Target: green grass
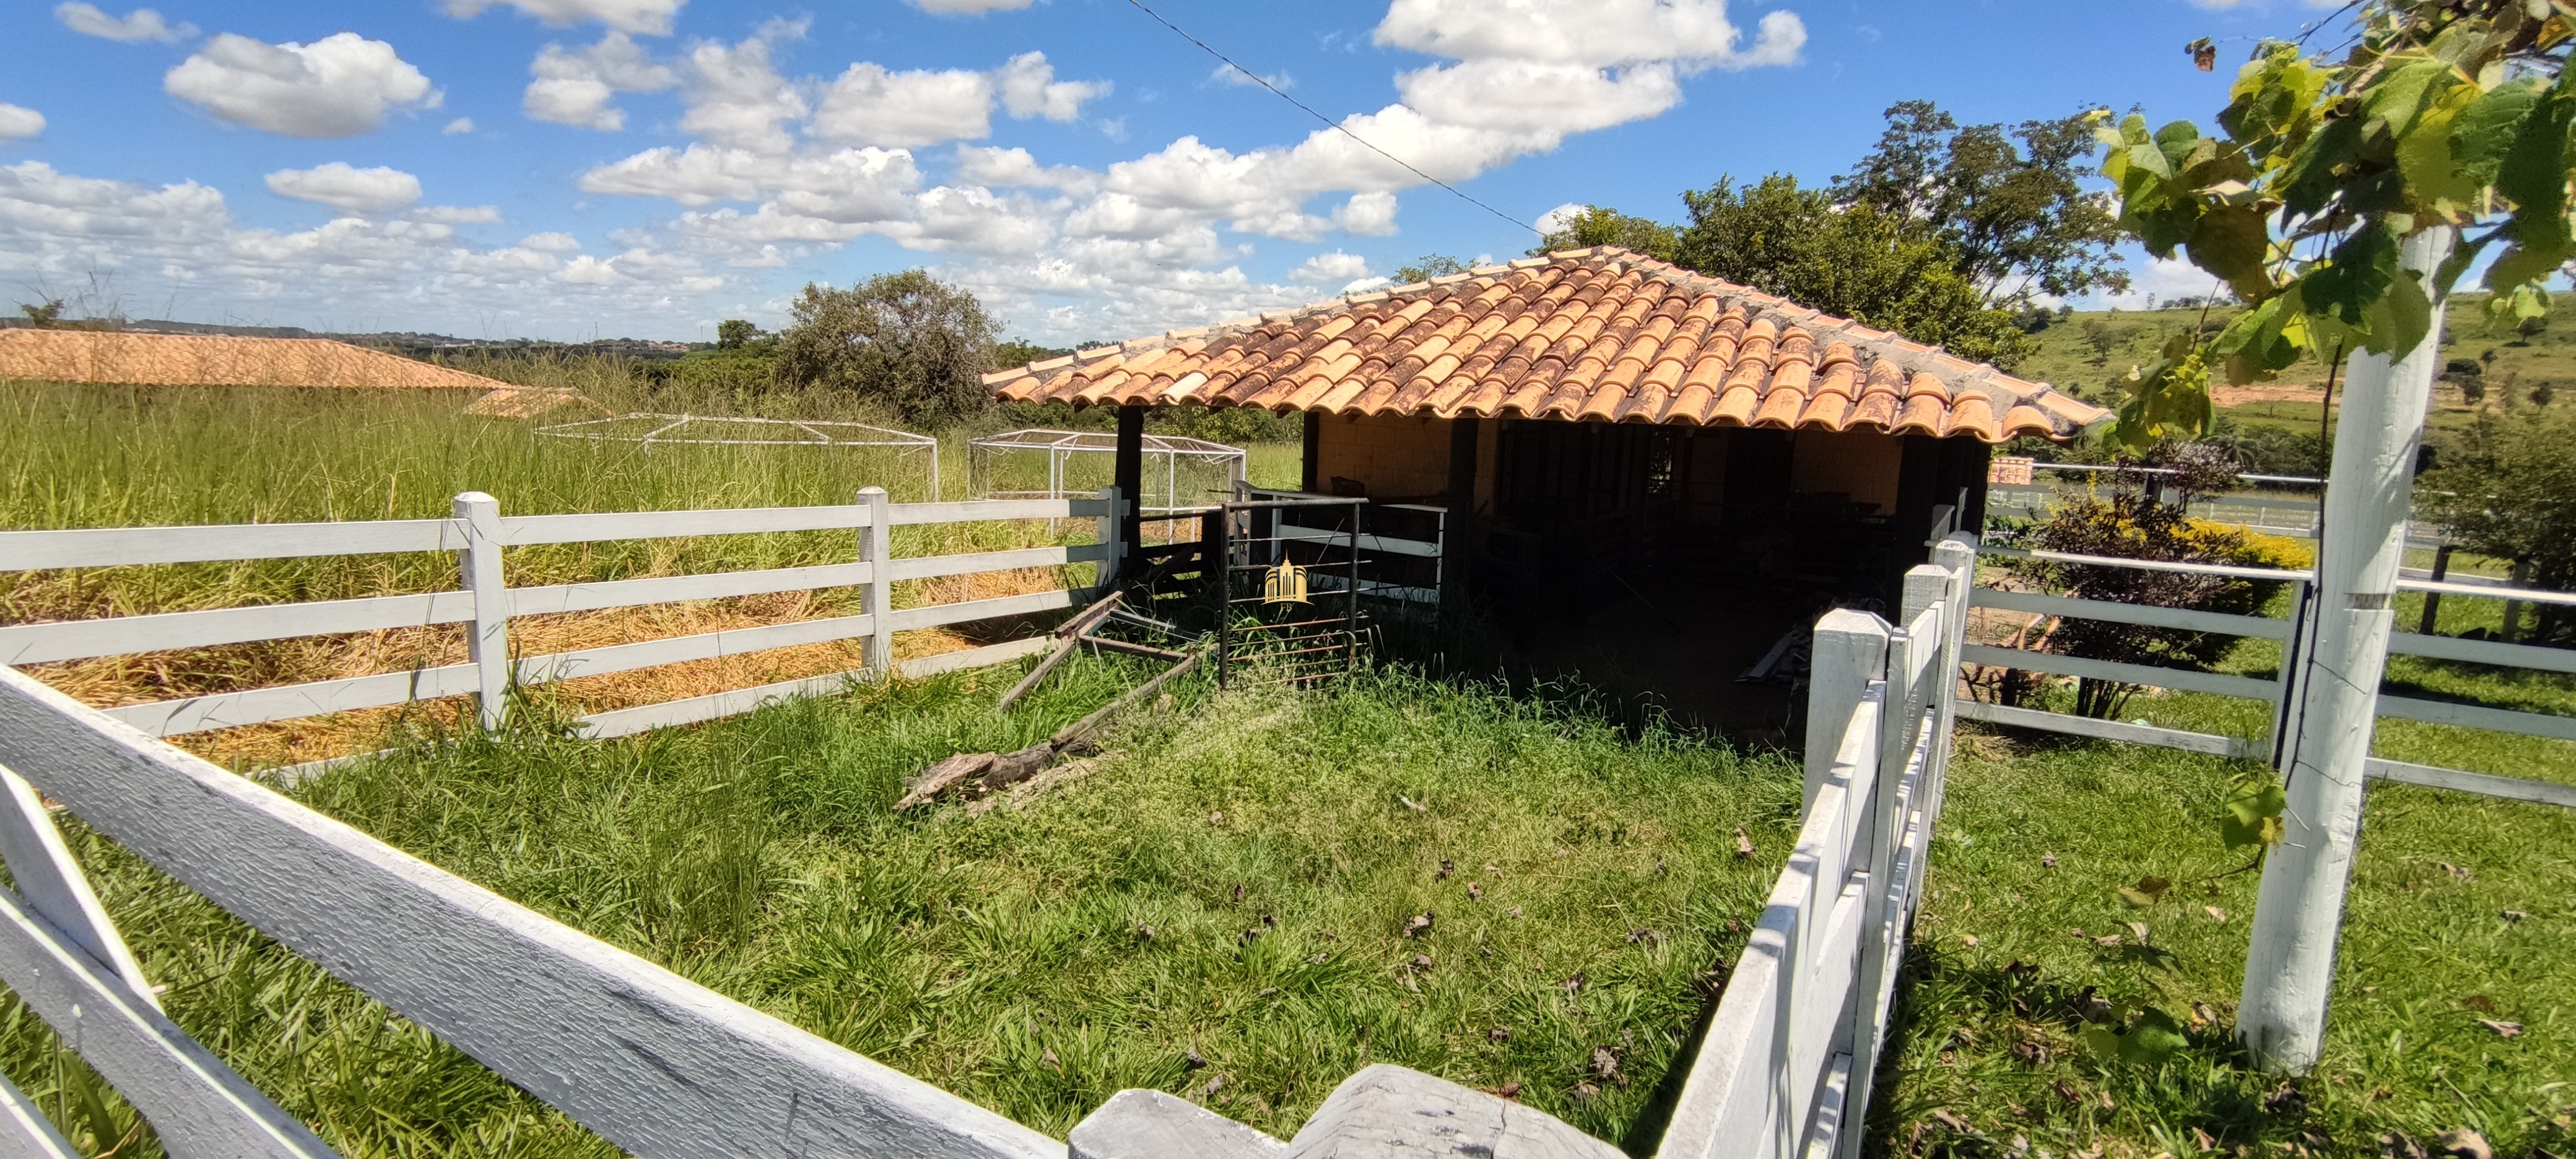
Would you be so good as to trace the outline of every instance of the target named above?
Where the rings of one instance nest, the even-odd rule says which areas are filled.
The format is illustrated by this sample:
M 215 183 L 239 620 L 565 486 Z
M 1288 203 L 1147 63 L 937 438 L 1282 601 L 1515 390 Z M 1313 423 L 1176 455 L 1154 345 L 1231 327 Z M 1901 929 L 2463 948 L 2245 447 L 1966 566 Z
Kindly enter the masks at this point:
M 2454 1126 L 2480 1130 L 2501 1155 L 2567 1154 L 2576 1099 L 2576 847 L 2576 812 L 2391 785 L 2373 788 L 2346 918 L 2324 1057 L 2314 1074 L 2289 1084 L 2300 1100 L 2274 1099 L 2284 1080 L 2255 1071 L 2231 1040 L 2257 875 L 2205 880 L 2244 863 L 2220 844 L 2214 820 L 2229 787 L 2249 770 L 2210 757 L 2100 743 L 1968 736 L 1959 748 L 1880 1102 L 1869 1126 L 1879 1153 L 2004 1154 L 2015 1135 L 2060 1155 L 2102 1148 L 2115 1157 L 2204 1153 L 2193 1132 L 2264 1155 L 2295 1142 L 2323 1155 L 2373 1156 L 2390 1130 L 2424 1141 Z M 2155 1068 L 2099 1061 L 2076 1044 L 2086 991 L 2209 1019 L 2175 1058 Z M 2132 949 L 2106 949 L 2079 935 L 2119 933 L 2142 920 L 2172 968 L 2142 967 Z M 2114 892 L 2150 874 L 2179 882 L 2156 906 L 2131 909 Z M 2479 1024 L 2482 1017 L 2521 1023 L 2524 1035 L 2508 1040 Z M 1964 1136 L 1933 1117 L 1937 1110 L 1972 1127 Z
M 2162 750 L 1966 725 L 1936 848 L 1889 1071 L 1870 1128 L 1882 1152 L 2002 1153 L 2016 1134 L 2056 1153 L 2104 1147 L 2115 1157 L 2200 1154 L 2198 1129 L 2224 1148 L 2298 1143 L 2324 1155 L 2379 1155 L 2378 1137 L 2393 1130 L 2422 1141 L 2461 1125 L 2483 1132 L 2501 1155 L 2568 1154 L 2576 1085 L 2576 811 L 2380 783 L 2372 787 L 2350 895 L 2324 1061 L 2296 1086 L 2304 1105 L 2273 1099 L 2283 1080 L 2254 1071 L 2231 1039 L 2258 877 L 2220 843 L 2216 822 L 2228 791 L 2243 779 L 2270 776 L 2261 766 Z M 2508 776 L 2576 784 L 2576 743 L 2383 719 L 2373 749 L 2386 757 Z M 2576 716 L 2576 677 L 2393 656 L 2390 692 Z M 2156 1069 L 2102 1062 L 2075 1044 L 2085 990 L 2206 1019 L 2180 1057 Z M 2192 692 L 2132 697 L 2122 718 L 2251 739 L 2268 734 L 2270 705 Z M 2153 946 L 2173 954 L 2171 970 L 2144 968 L 2131 948 L 2106 949 L 2076 934 L 2121 934 L 2129 921 L 2147 922 Z M 2500 624 L 2499 601 L 2446 597 L 2437 628 L 2448 635 Z M 2281 663 L 2278 643 L 2249 639 L 2219 669 L 2269 679 Z M 2150 875 L 2180 883 L 2155 906 L 2132 909 L 2115 892 Z M 2397 621 L 2409 631 L 2420 625 L 2421 597 L 2400 596 Z M 2524 1035 L 2504 1040 L 2478 1019 L 2520 1022 Z M 1932 1117 L 1937 1110 L 1973 1126 L 1965 1136 Z
M 597 743 L 528 734 L 411 749 L 312 781 L 296 795 L 413 853 L 750 1003 L 1043 1130 L 1060 1134 L 1119 1088 L 1165 1088 L 1284 1137 L 1341 1078 L 1374 1061 L 1398 1062 L 1482 1088 L 1520 1082 L 1522 1100 L 1606 1138 L 1650 1142 L 1659 1129 L 1658 1091 L 1787 851 L 1800 789 L 1796 766 L 1661 732 L 1625 735 L 1593 716 L 1385 672 L 1331 694 L 1182 687 L 1178 703 L 1117 729 L 1091 775 L 1017 808 L 892 816 L 901 777 L 948 752 L 1016 747 L 1103 701 L 1136 674 L 1114 663 L 1082 661 L 1005 720 L 989 704 L 1010 669 L 776 706 L 734 721 Z M 351 1156 L 609 1154 L 570 1124 L 92 836 L 73 841 L 179 1022 Z M 47 1034 L 13 1002 L 0 1007 L 0 1066 L 48 1108 L 81 1083 Z M 1403 937 L 1408 918 L 1436 913 L 1429 937 Z M 1615 1078 L 1594 1071 L 1598 1047 L 1618 1055 Z M 1737 825 L 1762 852 L 1734 856 Z

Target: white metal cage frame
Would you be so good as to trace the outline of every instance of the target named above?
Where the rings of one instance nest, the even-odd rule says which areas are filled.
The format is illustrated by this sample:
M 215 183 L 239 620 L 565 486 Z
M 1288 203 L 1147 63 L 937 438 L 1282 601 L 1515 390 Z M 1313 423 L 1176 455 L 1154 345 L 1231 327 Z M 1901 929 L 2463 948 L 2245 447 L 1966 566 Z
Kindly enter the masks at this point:
M 669 444 L 744 446 L 810 446 L 856 448 L 892 448 L 908 451 L 927 451 L 930 460 L 931 498 L 935 502 L 940 494 L 940 447 L 936 437 L 849 421 L 802 420 L 644 412 L 631 412 L 623 415 L 540 426 L 537 434 L 598 442 L 632 442 L 646 445 Z M 723 437 L 724 428 L 740 426 L 782 437 Z M 789 432 L 801 433 L 804 437 L 788 437 Z M 649 428 L 638 432 L 630 429 L 637 426 Z
M 1075 456 L 1114 456 L 1117 450 L 1116 434 L 1104 431 L 1087 432 L 1032 428 L 969 439 L 970 484 L 976 497 L 996 499 L 1040 499 L 1090 496 L 1098 487 L 1068 481 L 1066 469 Z M 1199 510 L 1211 506 L 1210 500 L 1183 501 L 1181 471 L 1185 462 L 1223 470 L 1223 483 L 1209 491 L 1229 498 L 1247 478 L 1247 452 L 1240 447 L 1184 436 L 1144 434 L 1141 448 L 1147 464 L 1138 491 L 1143 512 L 1162 513 Z M 1045 489 L 995 489 L 993 475 L 995 455 L 1044 455 L 1047 466 Z M 1159 478 L 1166 485 L 1159 494 L 1151 487 L 1158 473 L 1150 468 L 1157 455 L 1165 462 Z

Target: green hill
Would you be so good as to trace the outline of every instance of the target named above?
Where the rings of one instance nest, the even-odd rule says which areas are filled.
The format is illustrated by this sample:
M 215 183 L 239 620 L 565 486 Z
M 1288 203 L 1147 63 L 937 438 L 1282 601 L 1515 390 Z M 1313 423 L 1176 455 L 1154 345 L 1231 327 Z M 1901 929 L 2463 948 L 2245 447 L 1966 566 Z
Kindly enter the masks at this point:
M 2551 397 L 2549 405 L 2576 405 L 2576 322 L 2556 314 L 2529 336 L 2518 332 L 2511 320 L 2488 317 L 2482 296 L 2463 295 L 2448 310 L 2444 341 L 2445 375 L 2436 390 L 2432 423 L 2436 431 L 2458 427 L 2482 409 L 2532 405 L 2531 394 L 2538 388 Z M 2081 311 L 2059 317 L 2037 334 L 2042 348 L 2014 370 L 2019 377 L 2044 382 L 2101 405 L 2116 405 L 2121 393 L 2111 383 L 2137 365 L 2151 362 L 2167 337 L 2203 325 L 2215 331 L 2238 312 L 2235 308 Z M 2311 432 L 2318 428 L 2323 369 L 2306 365 L 2284 373 L 2278 381 L 2247 388 L 2221 388 L 2221 415 L 2247 427 L 2273 426 Z M 2562 312 L 2576 302 L 2576 294 L 2560 294 L 2554 304 Z M 2467 394 L 2482 386 L 2483 400 L 2472 405 Z

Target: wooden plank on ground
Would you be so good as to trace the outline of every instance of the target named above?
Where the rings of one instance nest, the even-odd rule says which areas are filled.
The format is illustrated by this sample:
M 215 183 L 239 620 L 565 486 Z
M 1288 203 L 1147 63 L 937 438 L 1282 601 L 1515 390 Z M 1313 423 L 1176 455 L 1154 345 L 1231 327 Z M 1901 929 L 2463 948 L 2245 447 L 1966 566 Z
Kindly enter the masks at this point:
M 2206 612 L 2197 610 L 2070 598 L 2031 592 L 2020 592 L 1980 587 L 1972 590 L 1972 606 L 2023 612 L 2282 640 L 2288 640 L 2291 626 L 2286 620 Z
M 2232 675 L 2099 660 L 1969 643 L 1959 650 L 1962 662 L 1992 665 L 2053 674 L 2100 679 L 2266 701 L 2276 699 L 2280 688 L 2276 682 Z
M 2371 757 L 2367 764 L 2367 775 L 2375 779 L 2502 798 L 2576 808 L 2576 785 L 2490 775 Z
M 269 936 L 375 998 L 623 1149 L 639 1157 L 916 1156 L 926 1159 L 1063 1159 L 1064 1144 L 732 1000 L 392 848 L 332 818 L 126 728 L 14 670 L 0 669 L 0 758 L 106 835 Z
M 2169 748 L 2231 758 L 2250 756 L 2248 744 L 2240 738 L 2083 717 L 2010 706 L 1988 704 L 1964 699 L 1955 703 L 1958 717 L 1998 724 Z

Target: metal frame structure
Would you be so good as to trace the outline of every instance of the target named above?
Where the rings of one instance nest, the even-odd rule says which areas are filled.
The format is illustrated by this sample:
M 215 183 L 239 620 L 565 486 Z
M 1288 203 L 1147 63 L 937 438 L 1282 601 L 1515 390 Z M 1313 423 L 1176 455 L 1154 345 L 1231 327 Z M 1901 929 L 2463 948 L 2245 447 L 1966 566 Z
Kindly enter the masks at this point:
M 1067 488 L 1064 469 L 1073 454 L 1115 456 L 1117 449 L 1117 434 L 1106 431 L 1081 432 L 1040 428 L 1029 428 L 969 440 L 970 484 L 976 497 L 1001 499 L 1084 497 L 1093 491 Z M 1213 505 L 1206 502 L 1183 503 L 1178 493 L 1177 463 L 1185 459 L 1221 465 L 1228 473 L 1222 493 L 1231 496 L 1247 478 L 1247 454 L 1244 449 L 1193 437 L 1143 434 L 1140 448 L 1144 456 L 1160 455 L 1166 459 L 1166 488 L 1159 504 L 1152 501 L 1152 492 L 1140 484 L 1138 494 L 1142 511 L 1160 513 L 1196 511 Z M 1048 458 L 1047 489 L 1034 491 L 996 491 L 991 489 L 991 459 L 996 452 L 1044 453 Z
M 771 446 L 888 447 L 929 451 L 931 471 L 931 499 L 940 498 L 940 448 L 935 437 L 854 422 L 634 412 L 621 415 L 537 427 L 538 434 L 598 442 L 613 441 L 660 444 Z M 771 428 L 789 428 L 811 437 L 803 438 L 706 438 L 684 429 L 696 424 L 740 424 Z M 637 436 L 587 429 L 635 420 L 661 420 L 661 424 Z M 865 432 L 860 437 L 844 437 L 835 431 Z

